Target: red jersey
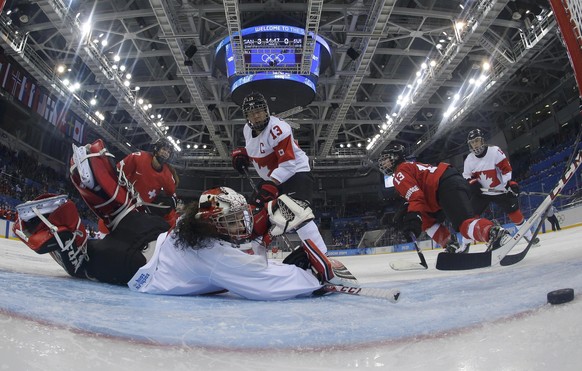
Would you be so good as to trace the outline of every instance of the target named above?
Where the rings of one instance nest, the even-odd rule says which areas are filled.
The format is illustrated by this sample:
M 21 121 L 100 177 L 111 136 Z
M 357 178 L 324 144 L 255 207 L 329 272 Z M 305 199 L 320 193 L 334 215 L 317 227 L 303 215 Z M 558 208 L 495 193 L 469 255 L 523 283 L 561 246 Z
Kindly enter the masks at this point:
M 145 151 L 139 151 L 126 156 L 117 166 L 119 170 L 123 165 L 123 170 L 129 182 L 133 183 L 136 190 L 144 202 L 151 203 L 162 191 L 168 195 L 176 197 L 176 182 L 174 177 L 168 166 L 164 164 L 161 171 L 155 170 L 152 165 L 153 155 Z M 177 217 L 174 210 L 164 218 L 169 222 L 172 227 L 175 225 L 175 221 Z
M 394 174 L 394 185 L 397 192 L 409 202 L 408 212 L 432 213 L 442 209 L 437 200 L 437 192 L 441 175 L 451 166 L 446 163 L 440 163 L 436 166 L 415 162 L 404 162 L 396 166 Z

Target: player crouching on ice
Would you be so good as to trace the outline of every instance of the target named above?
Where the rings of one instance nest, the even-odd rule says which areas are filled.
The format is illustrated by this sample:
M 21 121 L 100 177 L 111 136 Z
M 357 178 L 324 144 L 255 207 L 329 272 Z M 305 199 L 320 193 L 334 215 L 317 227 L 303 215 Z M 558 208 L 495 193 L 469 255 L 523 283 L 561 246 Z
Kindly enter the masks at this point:
M 90 208 L 107 223 L 111 231 L 103 240 L 87 240 L 87 234 L 75 206 L 66 196 L 44 195 L 18 206 L 20 217 L 13 229 L 22 241 L 39 254 L 49 253 L 71 276 L 115 284 L 126 284 L 134 291 L 156 294 L 183 295 L 204 294 L 227 290 L 248 299 L 259 300 L 282 300 L 311 294 L 335 279 L 333 263 L 322 254 L 305 249 L 296 250 L 282 263 L 266 259 L 264 255 L 250 255 L 240 249 L 241 245 L 262 243 L 263 235 L 266 240 L 300 226 L 314 217 L 311 210 L 295 202 L 287 196 L 280 196 L 254 215 L 243 196 L 227 187 L 216 188 L 203 192 L 198 203 L 192 204 L 179 220 L 175 229 L 168 231 L 169 226 L 160 216 L 147 213 L 140 198 L 109 159 L 110 155 L 102 141 L 98 140 L 90 145 L 77 148 L 71 162 L 71 179 Z M 357 280 L 351 279 L 350 286 L 357 286 Z
M 450 221 L 455 231 L 460 232 L 464 239 L 488 242 L 487 250 L 495 250 L 502 246 L 509 237 L 509 233 L 486 218 L 475 218 L 471 207 L 468 184 L 456 169 L 445 163 L 440 163 L 436 166 L 410 161 L 405 161 L 405 148 L 401 145 L 392 145 L 384 150 L 378 161 L 379 169 L 386 175 L 394 175 L 394 185 L 396 192 L 408 202 L 407 211 L 403 218 L 402 229 L 407 238 L 411 233 L 418 237 L 422 231 L 426 231 L 431 238 L 449 252 L 464 252 L 452 238 L 449 230 L 437 220 L 435 216 L 444 213 L 445 217 Z

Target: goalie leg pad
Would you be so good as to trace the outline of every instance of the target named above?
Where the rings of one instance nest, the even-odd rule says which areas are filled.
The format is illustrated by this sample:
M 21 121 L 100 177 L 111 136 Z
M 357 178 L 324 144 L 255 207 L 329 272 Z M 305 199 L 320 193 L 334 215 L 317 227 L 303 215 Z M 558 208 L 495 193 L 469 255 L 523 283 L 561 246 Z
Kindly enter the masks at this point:
M 118 171 L 113 160 L 114 156 L 109 153 L 102 140 L 98 139 L 91 144 L 79 147 L 73 146 L 73 155 L 70 161 L 70 176 L 73 183 L 86 203 L 99 218 L 103 219 L 109 229 L 114 229 L 121 219 L 129 212 L 142 205 L 142 200 L 127 179 L 122 171 Z
M 307 202 L 296 200 L 286 195 L 282 195 L 274 201 L 270 201 L 267 205 L 269 220 L 272 225 L 269 233 L 273 236 L 278 236 L 301 227 L 304 224 L 314 219 L 314 215 Z
M 336 285 L 356 287 L 360 287 L 357 280 L 345 266 L 339 260 L 330 259 L 324 254 L 321 251 L 311 240 L 308 239 L 303 241 L 304 242 L 303 246 L 311 264 L 313 269 L 320 280 L 325 283 L 326 282 Z
M 55 207 L 54 200 L 62 200 L 62 196 L 44 194 L 32 201 L 17 206 L 17 210 L 22 210 L 26 219 L 19 218 L 13 226 L 13 230 L 16 236 L 23 241 L 26 245 L 39 254 L 49 253 L 70 275 L 75 276 L 82 275 L 82 265 L 89 260 L 86 249 L 88 235 L 84 226 L 81 221 L 76 207 L 72 201 L 68 200 Z M 30 212 L 35 214 L 35 218 L 30 218 Z

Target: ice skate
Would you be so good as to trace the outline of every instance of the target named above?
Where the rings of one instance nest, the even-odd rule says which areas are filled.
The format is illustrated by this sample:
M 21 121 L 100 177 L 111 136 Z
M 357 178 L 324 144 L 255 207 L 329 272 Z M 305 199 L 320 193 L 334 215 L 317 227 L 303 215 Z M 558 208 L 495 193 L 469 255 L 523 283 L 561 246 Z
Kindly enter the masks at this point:
M 495 250 L 499 248 L 506 243 L 510 235 L 508 231 L 503 228 L 499 226 L 495 225 L 495 226 L 491 227 L 489 234 L 489 240 L 486 251 L 491 251 Z
M 468 253 L 469 251 L 470 243 L 466 243 L 460 244 L 456 241 L 449 241 L 443 248 L 446 253 Z
M 334 285 L 359 287 L 359 283 L 355 277 L 340 261 L 333 259 L 329 259 L 332 267 L 333 276 L 327 279 L 324 283 L 329 283 Z

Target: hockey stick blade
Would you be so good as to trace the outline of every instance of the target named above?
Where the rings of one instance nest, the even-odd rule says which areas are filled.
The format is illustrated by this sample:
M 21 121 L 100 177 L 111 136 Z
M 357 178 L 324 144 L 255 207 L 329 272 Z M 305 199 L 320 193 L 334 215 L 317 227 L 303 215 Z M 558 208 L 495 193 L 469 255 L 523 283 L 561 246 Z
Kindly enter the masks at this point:
M 423 263 L 418 263 L 402 261 L 394 261 L 389 264 L 392 269 L 399 271 L 421 270 L 425 270 L 429 267 L 422 264 Z
M 502 266 L 507 266 L 515 264 L 523 260 L 530 249 L 533 245 L 533 240 L 529 241 L 525 249 L 517 254 L 507 255 L 501 259 L 500 264 Z
M 358 287 L 335 285 L 330 284 L 326 284 L 322 287 L 325 291 L 330 292 L 340 293 L 358 296 L 371 297 L 375 298 L 386 299 L 393 303 L 397 303 L 400 298 L 400 289 L 369 288 L 365 287 Z
M 420 259 L 420 263 L 426 270 L 428 267 L 428 265 L 424 256 L 419 246 L 418 245 L 416 238 L 416 236 L 411 231 L 410 236 L 411 240 L 412 239 L 414 246 L 415 249 Z
M 496 265 L 500 263 L 538 219 L 541 219 L 554 200 L 573 176 L 582 162 L 582 149 L 572 160 L 567 170 L 550 193 L 538 207 L 527 221 L 523 224 L 514 236 L 498 249 L 491 251 L 479 253 L 459 254 L 440 253 L 437 257 L 436 269 L 443 270 L 464 270 L 481 268 Z M 512 260 L 517 260 L 516 263 L 523 259 L 529 248 L 526 248 L 525 252 L 519 261 L 519 257 L 508 259 L 506 263 Z

